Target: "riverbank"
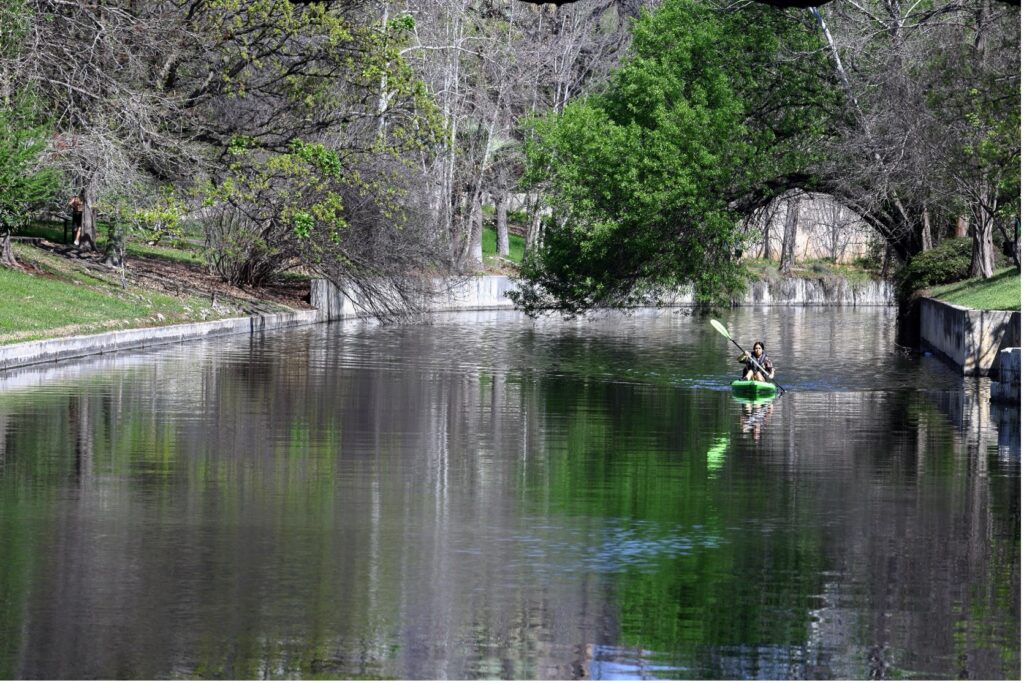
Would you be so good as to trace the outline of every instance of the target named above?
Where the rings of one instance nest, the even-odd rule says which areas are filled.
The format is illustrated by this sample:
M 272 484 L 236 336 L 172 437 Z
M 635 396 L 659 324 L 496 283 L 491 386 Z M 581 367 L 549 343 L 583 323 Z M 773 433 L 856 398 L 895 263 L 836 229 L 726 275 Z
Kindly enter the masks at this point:
M 34 237 L 31 242 L 19 240 L 14 246 L 15 255 L 24 270 L 0 269 L 0 288 L 6 295 L 0 299 L 0 345 L 123 330 L 151 328 L 311 309 L 308 302 L 309 279 L 286 275 L 260 288 L 235 287 L 210 274 L 196 255 L 185 251 L 147 245 L 134 245 L 126 269 L 111 268 L 104 265 L 102 252 L 83 251 L 42 237 Z
M 998 310 L 1021 311 L 1021 273 L 1013 266 L 996 271 L 989 279 L 974 278 L 945 285 L 931 287 L 927 292 L 930 297 L 955 305 L 977 310 Z

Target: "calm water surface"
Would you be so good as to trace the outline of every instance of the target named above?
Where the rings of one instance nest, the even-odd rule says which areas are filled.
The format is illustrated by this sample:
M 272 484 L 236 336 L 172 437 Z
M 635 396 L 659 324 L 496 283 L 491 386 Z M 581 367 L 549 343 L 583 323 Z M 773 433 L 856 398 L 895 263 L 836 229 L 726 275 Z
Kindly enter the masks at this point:
M 0 374 L 0 678 L 332 677 L 337 678 L 1017 678 L 1020 673 L 1020 412 L 989 406 L 987 380 L 965 382 L 933 359 L 902 356 L 893 349 L 893 311 L 808 309 L 739 310 L 723 320 L 746 346 L 763 338 L 789 392 L 761 406 L 737 401 L 724 387 L 738 372 L 734 349 L 705 322 L 668 311 L 533 322 L 512 313 L 451 314 L 430 325 L 394 329 L 358 324 L 313 327 L 254 339 L 230 338 Z

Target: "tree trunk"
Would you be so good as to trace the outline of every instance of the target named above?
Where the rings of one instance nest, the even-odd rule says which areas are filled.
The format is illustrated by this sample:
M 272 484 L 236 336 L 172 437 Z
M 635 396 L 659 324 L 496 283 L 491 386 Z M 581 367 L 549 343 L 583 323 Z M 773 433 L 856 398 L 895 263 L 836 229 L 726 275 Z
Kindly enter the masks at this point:
M 115 223 L 110 227 L 104 262 L 106 266 L 115 267 L 122 267 L 124 264 L 124 230 Z
M 930 216 L 929 211 L 925 209 L 922 216 L 923 224 L 921 235 L 921 252 L 927 251 L 933 248 L 930 221 Z
M 992 276 L 994 269 L 993 220 L 991 216 L 984 207 L 978 206 L 974 212 L 973 230 L 971 231 L 972 249 L 970 272 L 970 277 L 980 277 L 986 279 Z
M 469 248 L 467 267 L 473 269 L 477 269 L 482 268 L 483 264 L 482 247 L 482 207 L 481 194 L 478 192 L 473 195 L 469 219 L 470 223 Z
M 785 228 L 781 249 L 780 272 L 787 275 L 789 274 L 795 261 L 795 256 L 797 229 L 799 218 L 801 196 L 797 195 L 788 200 Z
M 540 236 L 542 218 L 540 202 L 540 194 L 538 193 L 532 204 L 532 208 L 530 220 L 530 224 L 528 228 L 524 246 L 524 257 L 534 249 L 538 245 Z
M 81 189 L 80 196 L 83 202 L 82 213 L 82 224 L 79 237 L 80 248 L 87 248 L 90 250 L 96 250 L 96 228 L 95 211 L 93 207 L 93 195 L 94 193 L 90 187 L 86 186 Z
M 8 227 L 2 230 L 2 236 L 0 236 L 0 266 L 11 268 L 17 268 L 19 265 L 14 256 L 11 244 L 11 236 L 12 232 Z
M 775 211 L 774 207 L 769 214 L 768 212 L 764 218 L 764 226 L 762 232 L 762 241 L 760 253 L 760 257 L 766 260 L 771 259 L 771 241 L 772 225 Z
M 997 225 L 1004 238 L 1003 249 L 1003 254 L 1012 259 L 1014 264 L 1019 271 L 1021 267 L 1020 240 L 1020 219 L 1016 218 L 1013 222 L 1013 231 L 1012 236 L 1009 232 L 1002 221 L 998 222 Z
M 968 234 L 969 220 L 966 216 L 959 216 L 954 229 L 954 237 L 963 237 Z
M 500 187 L 497 192 L 495 209 L 496 209 L 497 250 L 500 257 L 507 258 L 510 253 L 509 242 L 508 219 L 508 195 L 507 191 L 504 187 Z

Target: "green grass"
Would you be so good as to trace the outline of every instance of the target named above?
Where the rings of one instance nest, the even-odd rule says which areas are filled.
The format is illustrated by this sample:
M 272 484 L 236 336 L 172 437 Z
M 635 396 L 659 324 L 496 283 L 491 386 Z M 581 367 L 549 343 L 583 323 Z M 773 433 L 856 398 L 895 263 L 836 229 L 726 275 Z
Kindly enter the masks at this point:
M 976 278 L 930 288 L 929 295 L 948 303 L 980 310 L 1012 310 L 1019 311 L 1021 306 L 1021 280 L 1020 273 L 1014 266 L 998 270 L 987 280 Z
M 212 309 L 209 300 L 192 297 L 177 297 L 132 286 L 122 288 L 116 272 L 111 270 L 109 277 L 88 273 L 61 258 L 26 245 L 15 245 L 16 258 L 43 271 L 31 273 L 0 268 L 0 290 L 5 293 L 0 299 L 0 345 L 38 339 L 212 319 L 233 315 L 238 313 L 225 308 Z
M 40 237 L 56 243 L 64 243 L 64 229 L 61 223 L 53 222 L 36 222 L 18 229 L 14 234 L 17 236 L 36 237 Z M 69 242 L 73 240 L 71 227 L 69 224 L 67 232 Z
M 488 227 L 484 227 L 482 237 L 482 249 L 486 265 L 494 265 L 497 261 L 497 234 L 495 229 Z M 510 253 L 508 259 L 516 263 L 521 263 L 523 258 L 524 250 L 524 237 L 509 233 L 509 247 Z
M 202 265 L 204 261 L 201 255 L 196 251 L 162 245 L 151 245 L 133 240 L 129 240 L 124 244 L 128 259 L 134 256 L 143 256 L 187 263 L 197 265 Z
M 125 243 L 125 247 L 128 258 L 142 256 L 199 265 L 203 263 L 202 256 L 197 249 L 192 248 L 186 243 L 175 244 L 174 241 L 157 245 L 149 245 L 139 236 L 129 236 Z M 16 234 L 20 236 L 44 238 L 58 244 L 65 244 L 64 226 L 57 222 L 36 222 L 18 230 Z M 103 251 L 106 247 L 108 228 L 107 224 L 99 224 L 97 231 L 97 249 Z M 73 234 L 69 225 L 67 236 L 68 244 L 73 238 Z

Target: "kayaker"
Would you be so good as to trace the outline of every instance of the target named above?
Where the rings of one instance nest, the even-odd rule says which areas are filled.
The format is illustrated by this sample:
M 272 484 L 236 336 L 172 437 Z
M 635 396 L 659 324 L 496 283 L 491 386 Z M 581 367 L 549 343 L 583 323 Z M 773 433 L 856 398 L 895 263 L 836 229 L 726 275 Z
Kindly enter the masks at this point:
M 752 353 L 745 352 L 738 357 L 737 361 L 745 364 L 742 376 L 743 380 L 750 380 L 766 382 L 775 377 L 775 370 L 772 361 L 768 358 L 764 352 L 764 344 L 760 340 L 754 343 Z M 753 363 L 754 359 L 759 363 L 764 370 L 768 373 L 766 378 L 759 368 Z

